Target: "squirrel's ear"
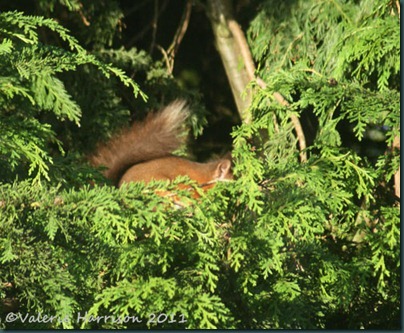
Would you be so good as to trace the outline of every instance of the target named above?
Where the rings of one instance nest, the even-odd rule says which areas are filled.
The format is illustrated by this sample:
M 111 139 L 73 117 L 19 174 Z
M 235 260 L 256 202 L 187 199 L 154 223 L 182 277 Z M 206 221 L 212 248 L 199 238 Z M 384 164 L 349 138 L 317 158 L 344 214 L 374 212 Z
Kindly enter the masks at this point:
M 231 161 L 227 159 L 223 159 L 219 161 L 218 162 L 215 172 L 215 179 L 232 179 L 233 177 L 233 175 L 231 171 Z

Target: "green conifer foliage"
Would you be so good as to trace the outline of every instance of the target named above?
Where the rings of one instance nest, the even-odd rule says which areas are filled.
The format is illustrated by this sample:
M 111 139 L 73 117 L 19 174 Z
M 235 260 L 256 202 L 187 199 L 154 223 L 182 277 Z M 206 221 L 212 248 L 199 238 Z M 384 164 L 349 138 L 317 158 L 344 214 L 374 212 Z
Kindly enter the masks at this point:
M 96 144 L 127 124 L 135 111 L 158 105 L 160 100 L 187 95 L 198 101 L 198 92 L 182 91 L 160 62 L 154 62 L 151 55 L 142 50 L 124 48 L 118 38 L 124 14 L 118 1 L 91 1 L 37 0 L 33 16 L 19 11 L 0 11 L 0 285 L 0 328 L 32 329 L 187 328 L 285 329 L 346 328 L 400 328 L 400 205 L 394 194 L 394 177 L 400 165 L 400 152 L 392 144 L 400 135 L 399 3 L 385 0 L 344 1 L 336 0 L 261 1 L 246 31 L 258 74 L 267 87 L 250 82 L 254 89 L 250 123 L 233 128 L 234 181 L 220 183 L 206 195 L 184 176 L 173 182 L 132 183 L 118 189 L 105 183 L 99 172 L 86 165 L 85 156 Z M 299 116 L 305 130 L 307 162 L 299 162 L 299 144 L 290 115 Z M 383 144 L 383 152 L 369 155 L 361 143 L 376 135 Z M 187 190 L 178 191 L 177 184 L 188 182 L 203 196 L 196 201 Z M 156 190 L 176 191 L 181 208 L 169 197 L 157 196 Z M 274 91 L 283 94 L 289 105 L 279 105 L 273 98 Z M 142 73 L 142 91 L 130 77 Z M 202 129 L 195 117 L 191 119 L 195 134 Z M 150 98 L 147 107 L 138 96 L 145 98 L 145 92 Z
M 1 160 L 2 178 L 18 171 L 21 177 L 32 176 L 35 182 L 39 182 L 41 178 L 50 179 L 48 175 L 49 167 L 53 160 L 49 150 L 49 144 L 56 145 L 60 153 L 64 152 L 60 141 L 49 123 L 41 122 L 41 118 L 49 111 L 59 122 L 71 121 L 80 126 L 81 108 L 71 96 L 58 76 L 61 72 L 76 71 L 79 66 L 92 65 L 108 79 L 113 73 L 125 86 L 131 86 L 132 90 L 136 96 L 139 92 L 139 87 L 119 69 L 101 62 L 79 45 L 76 39 L 69 35 L 68 31 L 52 19 L 48 19 L 38 16 L 27 16 L 20 12 L 5 12 L 0 14 L 0 24 L 3 38 L 0 48 L 2 56 L 1 69 L 2 74 L 0 96 L 2 107 L 1 133 L 3 138 L 0 145 L 0 150 L 3 156 Z M 39 28 L 45 28 L 56 34 L 62 42 L 66 43 L 66 49 L 50 45 L 43 44 L 38 33 Z

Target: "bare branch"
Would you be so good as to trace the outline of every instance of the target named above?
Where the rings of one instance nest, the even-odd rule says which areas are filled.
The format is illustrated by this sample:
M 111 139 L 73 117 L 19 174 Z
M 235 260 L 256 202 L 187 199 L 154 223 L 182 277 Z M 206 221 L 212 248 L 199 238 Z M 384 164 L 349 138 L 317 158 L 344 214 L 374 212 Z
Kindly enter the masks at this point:
M 236 36 L 230 29 L 229 22 L 234 22 L 231 10 L 231 2 L 228 0 L 209 0 L 207 12 L 211 23 L 215 39 L 215 43 L 223 63 L 224 67 L 240 117 L 245 124 L 251 122 L 251 116 L 249 109 L 252 99 L 252 94 L 251 89 L 247 89 L 248 85 L 251 80 L 244 63 L 242 53 L 246 52 L 236 39 L 240 36 Z
M 399 168 L 394 175 L 394 186 L 395 194 L 399 199 L 400 197 L 400 166 Z M 401 137 L 397 136 L 394 138 L 393 145 L 393 149 L 400 149 L 400 138 Z
M 83 5 L 80 2 L 80 7 L 79 14 L 82 21 L 85 26 L 90 26 L 90 22 L 89 21 L 85 16 L 82 10 Z
M 181 21 L 177 29 L 174 39 L 172 43 L 168 49 L 167 52 L 170 57 L 170 58 L 174 59 L 175 56 L 177 52 L 181 42 L 187 30 L 189 23 L 191 15 L 192 9 L 192 0 L 188 0 L 182 16 Z
M 155 46 L 157 30 L 158 25 L 159 9 L 159 0 L 154 0 L 154 14 L 152 22 L 152 40 L 149 53 L 151 53 L 153 50 Z
M 164 57 L 166 63 L 168 74 L 172 74 L 174 67 L 174 63 L 176 54 L 183 38 L 187 30 L 189 24 L 192 8 L 192 0 L 187 0 L 187 2 L 182 16 L 181 21 L 178 27 L 172 42 L 167 51 L 163 49 L 159 44 L 157 47 L 162 53 Z
M 236 21 L 232 19 L 231 19 L 227 22 L 229 28 L 235 39 L 240 49 L 246 70 L 249 77 L 251 81 L 255 79 L 255 67 L 249 47 L 244 34 L 242 30 Z
M 153 19 L 137 34 L 128 41 L 125 45 L 128 48 L 132 47 L 136 42 L 137 41 L 141 38 L 151 29 L 153 29 L 153 25 L 155 21 L 155 19 L 156 13 L 154 13 Z M 157 17 L 160 17 L 162 13 L 166 8 L 169 0 L 165 0 L 160 7 L 157 14 Z M 143 4 L 142 2 L 139 6 Z M 149 1 L 144 1 L 146 2 L 150 1 L 148 0 Z M 129 14 L 126 15 L 129 16 Z
M 156 45 L 156 47 L 160 50 L 163 55 L 167 68 L 168 73 L 172 73 L 173 69 L 172 65 L 173 65 L 169 58 L 168 54 L 167 53 L 164 48 L 159 45 Z
M 400 18 L 400 2 L 397 0 L 395 1 L 397 2 L 395 2 L 398 14 L 399 20 Z

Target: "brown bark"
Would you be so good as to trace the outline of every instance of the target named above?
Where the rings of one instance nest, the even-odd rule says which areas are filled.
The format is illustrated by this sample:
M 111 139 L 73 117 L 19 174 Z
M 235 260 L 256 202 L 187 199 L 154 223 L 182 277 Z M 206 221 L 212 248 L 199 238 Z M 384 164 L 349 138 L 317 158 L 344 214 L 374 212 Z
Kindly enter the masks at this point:
M 239 114 L 243 122 L 248 123 L 251 121 L 251 116 L 248 111 L 252 98 L 251 90 L 247 86 L 251 79 L 246 68 L 246 64 L 243 58 L 242 49 L 230 29 L 229 22 L 234 22 L 230 0 L 208 0 L 208 13 L 214 34 L 216 46 L 221 57 L 225 70 L 235 101 Z
M 252 56 L 243 31 L 234 19 L 232 13 L 231 2 L 228 0 L 209 0 L 208 14 L 211 22 L 215 38 L 216 45 L 224 65 L 225 69 L 240 116 L 243 122 L 248 123 L 251 121 L 251 116 L 248 111 L 252 98 L 252 91 L 248 86 L 249 82 L 255 80 L 262 89 L 266 89 L 266 83 L 260 78 L 255 76 L 255 67 Z M 304 132 L 299 119 L 296 115 L 292 114 L 291 118 L 299 144 L 301 162 L 307 161 L 307 156 L 305 151 L 306 143 Z M 274 92 L 274 99 L 279 103 L 285 106 L 290 105 L 280 93 Z
M 400 166 L 399 168 L 394 175 L 394 186 L 395 194 L 399 199 L 400 197 Z M 401 137 L 397 136 L 394 138 L 393 145 L 393 149 L 396 148 L 400 150 L 400 138 Z

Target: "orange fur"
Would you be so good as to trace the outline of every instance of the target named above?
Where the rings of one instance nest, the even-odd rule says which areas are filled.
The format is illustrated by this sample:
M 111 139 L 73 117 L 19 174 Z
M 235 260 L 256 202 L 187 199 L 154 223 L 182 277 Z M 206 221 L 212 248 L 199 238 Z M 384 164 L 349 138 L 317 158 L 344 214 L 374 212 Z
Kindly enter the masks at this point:
M 186 176 L 195 181 L 204 189 L 212 188 L 215 182 L 232 178 L 231 165 L 230 159 L 225 158 L 205 163 L 194 162 L 183 158 L 173 156 L 172 152 L 179 148 L 185 141 L 183 130 L 183 125 L 189 113 L 186 103 L 180 100 L 176 100 L 157 113 L 151 114 L 142 122 L 135 122 L 132 127 L 119 133 L 104 145 L 99 146 L 95 154 L 90 157 L 90 162 L 95 166 L 105 166 L 104 175 L 120 186 L 124 183 L 142 181 L 146 183 L 152 180 L 173 180 L 178 176 Z

